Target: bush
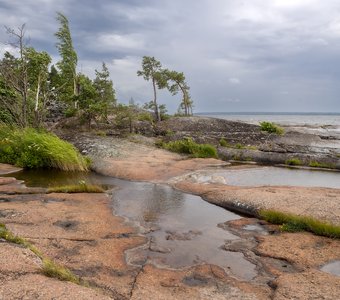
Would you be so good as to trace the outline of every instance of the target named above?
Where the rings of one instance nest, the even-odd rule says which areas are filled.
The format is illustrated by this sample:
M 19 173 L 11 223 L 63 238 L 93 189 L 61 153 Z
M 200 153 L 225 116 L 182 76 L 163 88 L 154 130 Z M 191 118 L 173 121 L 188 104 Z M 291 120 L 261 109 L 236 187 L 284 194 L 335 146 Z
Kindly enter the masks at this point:
M 298 166 L 303 164 L 302 163 L 300 159 L 296 158 L 289 158 L 291 159 L 287 159 L 285 162 L 286 165 Z
M 228 147 L 228 142 L 223 138 L 221 138 L 219 142 L 220 146 L 224 147 Z
M 77 109 L 73 107 L 69 107 L 71 108 L 66 109 L 64 113 L 65 117 L 68 118 L 76 116 L 77 112 Z
M 139 113 L 137 117 L 138 121 L 148 121 L 149 123 L 153 123 L 154 121 L 153 116 L 148 112 L 141 112 L 143 113 Z
M 12 128 L 7 126 L 0 126 L 0 162 L 12 164 L 24 168 L 54 168 L 67 171 L 84 171 L 88 169 L 88 161 L 83 157 L 80 154 L 74 146 L 67 142 L 60 139 L 56 136 L 50 133 L 35 130 L 31 128 L 21 129 Z
M 209 144 L 198 144 L 194 142 L 191 138 L 187 138 L 187 139 L 180 140 L 167 143 L 165 143 L 161 146 L 166 149 L 173 152 L 189 154 L 193 157 L 200 158 L 206 158 L 211 157 L 216 158 L 218 157 L 216 148 L 213 146 Z
M 329 237 L 334 238 L 340 238 L 340 227 L 329 223 L 320 221 L 315 219 L 311 217 L 294 215 L 294 214 L 287 213 L 271 210 L 263 210 L 259 212 L 259 216 L 263 219 L 269 222 L 274 224 L 281 225 L 281 230 L 291 232 L 304 231 L 308 231 L 313 233 L 317 235 Z
M 270 133 L 278 134 L 280 135 L 284 133 L 284 129 L 271 122 L 262 121 L 264 122 L 260 122 L 260 124 L 261 130 Z

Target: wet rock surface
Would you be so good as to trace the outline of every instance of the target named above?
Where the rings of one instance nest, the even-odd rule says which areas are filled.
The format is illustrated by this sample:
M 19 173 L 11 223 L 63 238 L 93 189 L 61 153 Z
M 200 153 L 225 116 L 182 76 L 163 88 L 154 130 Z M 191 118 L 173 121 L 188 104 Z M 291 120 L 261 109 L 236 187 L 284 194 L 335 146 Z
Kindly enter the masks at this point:
M 220 227 L 232 232 L 238 238 L 220 245 L 222 251 L 236 254 L 255 266 L 255 275 L 241 279 L 232 272 L 212 264 L 197 261 L 197 265 L 176 270 L 171 268 L 148 263 L 147 249 L 158 255 L 171 255 L 172 251 L 159 245 L 156 240 L 149 239 L 145 235 L 160 230 L 152 223 L 155 217 L 151 214 L 145 215 L 151 224 L 142 234 L 124 219 L 112 215 L 107 195 L 59 194 L 45 195 L 42 189 L 33 191 L 37 194 L 24 194 L 29 190 L 21 184 L 13 181 L 1 185 L 0 220 L 13 232 L 28 239 L 46 255 L 69 268 L 76 274 L 90 282 L 95 290 L 48 278 L 39 273 L 40 263 L 34 256 L 18 253 L 27 258 L 23 264 L 28 266 L 28 273 L 16 272 L 14 258 L 7 258 L 8 266 L 14 270 L 11 275 L 1 271 L 1 282 L 0 295 L 5 298 L 12 294 L 21 298 L 25 292 L 29 299 L 49 299 L 51 291 L 56 299 L 140 299 L 327 299 L 336 299 L 340 292 L 339 276 L 322 272 L 320 268 L 330 262 L 339 260 L 339 241 L 315 236 L 304 233 L 281 233 L 277 227 L 246 218 L 221 223 Z M 339 224 L 339 190 L 323 188 L 282 188 L 278 187 L 242 188 L 223 186 L 219 183 L 199 184 L 183 181 L 182 175 L 198 170 L 220 166 L 224 163 L 217 160 L 189 160 L 182 156 L 166 152 L 144 144 L 112 138 L 78 134 L 76 138 L 79 147 L 91 154 L 95 159 L 95 170 L 122 178 L 161 182 L 168 182 L 183 190 L 201 195 L 210 202 L 227 207 L 242 207 L 249 212 L 260 207 L 275 208 L 300 214 L 307 214 Z M 188 229 L 169 233 L 170 236 L 198 239 L 201 235 Z M 9 243 L 2 241 L 0 247 L 2 253 L 10 253 Z M 65 285 L 69 287 L 69 295 L 64 295 Z M 170 242 L 186 242 L 191 241 L 174 239 Z M 41 288 L 46 281 L 47 290 Z M 20 252 L 26 249 L 18 248 Z

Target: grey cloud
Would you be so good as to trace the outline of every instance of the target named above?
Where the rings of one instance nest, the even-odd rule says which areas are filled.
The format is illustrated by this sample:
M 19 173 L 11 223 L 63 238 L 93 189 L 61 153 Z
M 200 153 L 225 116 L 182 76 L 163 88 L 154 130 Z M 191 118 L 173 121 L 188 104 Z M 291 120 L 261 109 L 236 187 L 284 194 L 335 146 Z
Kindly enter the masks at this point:
M 79 56 L 80 69 L 92 76 L 94 68 L 100 67 L 101 61 L 107 61 L 120 101 L 126 101 L 132 96 L 137 101 L 150 101 L 152 91 L 149 83 L 136 76 L 143 55 L 155 56 L 167 67 L 184 72 L 191 87 L 190 91 L 195 103 L 195 111 L 268 111 L 273 110 L 290 111 L 294 110 L 331 111 L 340 110 L 338 99 L 338 88 L 340 76 L 340 3 L 335 0 L 322 1 L 318 0 L 244 0 L 199 0 L 195 1 L 165 0 L 161 1 L 117 0 L 54 1 L 48 0 L 0 1 L 0 18 L 3 24 L 14 27 L 27 22 L 27 32 L 31 39 L 32 45 L 39 49 L 48 51 L 57 57 L 54 33 L 58 27 L 55 17 L 57 11 L 63 12 L 69 19 L 75 47 Z M 167 103 L 171 111 L 176 110 L 180 97 L 172 98 L 167 92 L 161 92 L 161 102 Z M 6 35 L 0 31 L 0 40 L 6 40 Z M 241 101 L 229 101 L 237 98 Z

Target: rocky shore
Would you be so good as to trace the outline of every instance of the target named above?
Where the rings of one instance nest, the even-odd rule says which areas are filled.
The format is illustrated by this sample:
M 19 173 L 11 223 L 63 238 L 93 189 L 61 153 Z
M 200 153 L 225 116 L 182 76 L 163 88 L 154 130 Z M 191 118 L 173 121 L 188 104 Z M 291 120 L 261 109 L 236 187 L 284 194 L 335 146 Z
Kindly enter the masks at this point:
M 1 239 L 0 290 L 0 299 L 214 299 L 336 299 L 340 293 L 340 277 L 320 270 L 328 262 L 340 260 L 340 241 L 305 233 L 281 233 L 277 227 L 253 218 L 244 218 L 219 224 L 220 227 L 233 232 L 239 239 L 227 242 L 222 247 L 227 251 L 239 253 L 256 266 L 257 276 L 249 280 L 241 280 L 216 265 L 202 264 L 182 269 L 160 268 L 136 256 L 132 260 L 142 262 L 132 266 L 126 259 L 126 250 L 142 246 L 152 249 L 153 245 L 146 235 L 122 217 L 112 214 L 111 196 L 107 194 L 47 194 L 42 188 L 28 188 L 22 183 L 13 178 L 5 177 L 0 179 L 0 223 L 4 223 L 11 232 L 26 239 L 39 249 L 44 255 L 68 268 L 87 282 L 86 286 L 78 285 L 47 277 L 41 273 L 41 260 L 29 250 L 19 245 Z M 184 191 L 202 196 L 205 200 L 223 207 L 252 214 L 260 208 L 275 209 L 296 214 L 307 215 L 339 225 L 340 221 L 340 190 L 328 188 L 278 187 L 238 187 L 222 184 L 217 180 L 204 184 L 197 182 L 195 175 L 207 170 L 211 171 L 228 166 L 227 162 L 215 159 L 192 159 L 154 147 L 154 137 L 136 136 L 125 139 L 88 133 L 63 132 L 63 136 L 92 158 L 94 171 L 123 179 L 145 181 L 167 184 Z M 169 140 L 191 137 L 198 141 L 216 144 L 223 137 L 233 144 L 241 143 L 245 146 L 255 146 L 257 150 L 229 148 L 225 151 L 258 151 L 266 153 L 265 149 L 277 149 L 271 153 L 316 155 L 320 159 L 338 163 L 336 150 L 321 151 L 323 147 L 313 148 L 315 137 L 294 133 L 290 136 L 279 137 L 262 133 L 257 126 L 236 124 L 228 122 L 212 121 L 208 125 L 202 118 L 189 120 L 153 129 L 157 135 Z M 16 170 L 7 165 L 0 165 L 0 175 Z M 267 234 L 257 230 L 244 232 L 245 226 L 266 228 Z M 205 135 L 214 128 L 214 134 Z M 226 149 L 219 148 L 220 155 Z

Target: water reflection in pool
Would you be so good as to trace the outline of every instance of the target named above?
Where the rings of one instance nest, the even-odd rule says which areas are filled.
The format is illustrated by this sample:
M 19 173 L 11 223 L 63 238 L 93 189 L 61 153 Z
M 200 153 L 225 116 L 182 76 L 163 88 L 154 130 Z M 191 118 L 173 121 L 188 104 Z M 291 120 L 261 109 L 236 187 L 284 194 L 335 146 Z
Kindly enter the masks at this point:
M 238 252 L 229 252 L 222 249 L 225 241 L 239 239 L 235 235 L 216 226 L 220 223 L 241 218 L 238 215 L 208 203 L 197 196 L 183 193 L 165 185 L 140 182 L 134 182 L 126 181 L 93 173 L 42 171 L 24 171 L 10 175 L 25 181 L 27 186 L 41 186 L 45 187 L 58 185 L 75 184 L 82 180 L 89 183 L 115 187 L 112 197 L 114 213 L 128 218 L 132 222 L 141 227 L 150 240 L 149 247 L 142 249 L 135 249 L 128 252 L 130 257 L 144 257 L 144 260 L 158 265 L 179 268 L 204 263 L 215 264 L 222 267 L 229 273 L 242 279 L 249 280 L 256 276 L 255 265 L 246 260 L 243 254 Z
M 197 181 L 203 183 L 213 181 L 213 178 L 220 177 L 224 177 L 225 184 L 229 185 L 244 186 L 261 186 L 265 185 L 280 186 L 293 186 L 316 187 L 340 188 L 340 172 L 298 169 L 294 169 L 275 167 L 246 167 L 237 169 L 227 168 L 221 170 L 205 171 L 196 176 Z

